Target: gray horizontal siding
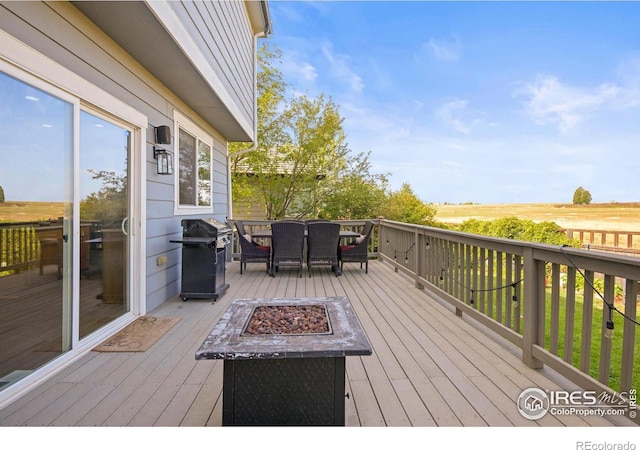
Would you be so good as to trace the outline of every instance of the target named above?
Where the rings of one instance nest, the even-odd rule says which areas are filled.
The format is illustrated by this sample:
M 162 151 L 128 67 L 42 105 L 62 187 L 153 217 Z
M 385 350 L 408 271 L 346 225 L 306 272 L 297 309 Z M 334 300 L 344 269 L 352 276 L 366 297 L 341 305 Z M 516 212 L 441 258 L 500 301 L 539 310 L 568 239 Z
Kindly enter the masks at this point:
M 191 37 L 214 70 L 228 92 L 232 93 L 245 119 L 250 123 L 254 124 L 253 51 L 254 40 L 244 4 L 238 1 L 210 2 L 188 2 L 170 2 L 171 7 L 191 33 Z

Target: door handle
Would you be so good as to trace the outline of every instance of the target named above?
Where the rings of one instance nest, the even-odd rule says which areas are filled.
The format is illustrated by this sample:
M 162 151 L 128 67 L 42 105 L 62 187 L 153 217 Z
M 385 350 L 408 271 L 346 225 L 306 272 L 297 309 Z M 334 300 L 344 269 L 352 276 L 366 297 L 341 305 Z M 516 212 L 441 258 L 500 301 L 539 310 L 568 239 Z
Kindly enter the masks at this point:
M 121 223 L 121 229 L 122 231 L 125 236 L 128 236 L 128 232 L 126 230 L 126 224 L 128 220 L 128 216 L 124 218 Z

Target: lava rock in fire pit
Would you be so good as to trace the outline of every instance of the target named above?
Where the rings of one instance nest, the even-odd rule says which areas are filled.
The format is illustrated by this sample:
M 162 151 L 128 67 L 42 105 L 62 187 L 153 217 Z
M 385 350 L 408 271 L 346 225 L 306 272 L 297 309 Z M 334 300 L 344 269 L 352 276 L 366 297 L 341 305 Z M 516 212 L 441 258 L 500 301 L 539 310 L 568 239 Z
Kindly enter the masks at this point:
M 245 335 L 271 335 L 294 334 L 312 334 L 321 333 L 326 334 L 331 332 L 325 305 L 315 305 L 290 305 L 260 306 L 256 307 L 247 324 L 243 333 Z

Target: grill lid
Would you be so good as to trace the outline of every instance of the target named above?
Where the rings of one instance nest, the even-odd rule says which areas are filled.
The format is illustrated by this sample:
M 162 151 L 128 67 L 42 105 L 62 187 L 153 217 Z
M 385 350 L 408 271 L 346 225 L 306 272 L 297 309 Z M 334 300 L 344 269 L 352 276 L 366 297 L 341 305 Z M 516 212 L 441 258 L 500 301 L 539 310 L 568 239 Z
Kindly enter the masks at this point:
M 183 232 L 184 236 L 211 236 L 215 237 L 232 233 L 231 229 L 227 224 L 212 218 L 207 219 L 183 219 L 181 223 L 183 227 Z
M 225 223 L 224 223 L 212 218 L 208 219 L 200 219 L 211 226 L 212 226 L 216 228 L 218 232 L 218 234 L 224 233 L 231 232 L 231 228 Z

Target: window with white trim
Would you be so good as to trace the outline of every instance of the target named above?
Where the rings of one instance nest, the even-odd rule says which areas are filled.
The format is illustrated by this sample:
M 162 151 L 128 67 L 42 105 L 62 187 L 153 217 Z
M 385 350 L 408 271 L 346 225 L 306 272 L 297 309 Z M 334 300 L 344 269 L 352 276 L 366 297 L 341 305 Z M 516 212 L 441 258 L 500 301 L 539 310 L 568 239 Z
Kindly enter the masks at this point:
M 188 214 L 206 211 L 211 213 L 212 207 L 212 160 L 213 138 L 185 117 L 176 112 L 175 116 L 176 124 L 176 155 L 177 159 L 176 184 L 176 214 Z

